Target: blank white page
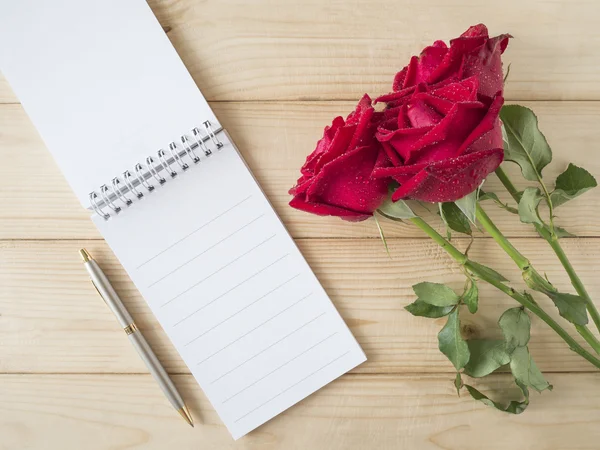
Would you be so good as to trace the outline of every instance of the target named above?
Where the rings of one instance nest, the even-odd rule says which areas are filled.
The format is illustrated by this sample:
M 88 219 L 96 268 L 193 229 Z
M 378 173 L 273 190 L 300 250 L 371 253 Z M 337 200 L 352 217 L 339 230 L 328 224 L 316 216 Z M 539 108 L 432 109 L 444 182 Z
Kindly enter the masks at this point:
M 280 221 L 226 134 L 220 133 L 223 148 L 122 211 L 119 215 L 106 220 L 95 214 L 93 220 L 119 259 L 233 436 L 237 439 L 364 361 L 364 354 Z
M 69 0 L 0 0 L 0 69 L 8 80 L 83 206 L 89 208 L 88 194 L 108 181 L 147 155 L 156 153 L 160 145 L 167 145 L 171 140 L 207 119 L 217 126 L 215 117 L 145 0 L 101 0 L 97 1 Z

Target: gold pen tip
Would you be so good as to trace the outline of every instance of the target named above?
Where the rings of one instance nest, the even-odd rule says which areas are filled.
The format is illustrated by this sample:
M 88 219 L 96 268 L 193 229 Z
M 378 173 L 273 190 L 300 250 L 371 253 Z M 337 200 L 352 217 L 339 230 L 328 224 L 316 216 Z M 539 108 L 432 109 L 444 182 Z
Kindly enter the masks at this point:
M 193 419 L 192 418 L 187 407 L 185 406 L 183 407 L 178 409 L 179 414 L 182 416 L 191 427 L 194 427 Z
M 84 262 L 84 263 L 89 261 L 93 259 L 92 258 L 88 251 L 85 249 L 83 248 L 79 250 L 79 252 L 81 257 Z

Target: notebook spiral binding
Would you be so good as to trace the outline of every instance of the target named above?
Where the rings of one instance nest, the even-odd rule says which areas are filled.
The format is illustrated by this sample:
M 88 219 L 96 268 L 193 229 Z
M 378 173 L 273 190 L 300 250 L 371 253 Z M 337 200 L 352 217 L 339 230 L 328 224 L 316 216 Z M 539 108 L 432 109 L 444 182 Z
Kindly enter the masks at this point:
M 139 200 L 159 186 L 163 185 L 168 179 L 162 175 L 163 171 L 171 178 L 175 178 L 180 173 L 187 171 L 193 164 L 199 164 L 202 160 L 195 151 L 201 149 L 205 157 L 210 157 L 214 150 L 208 145 L 208 141 L 212 142 L 213 149 L 220 150 L 223 146 L 217 135 L 224 130 L 221 126 L 216 127 L 209 121 L 205 121 L 203 127 L 196 127 L 191 130 L 191 138 L 185 134 L 180 136 L 178 144 L 174 141 L 169 144 L 169 154 L 162 149 L 158 150 L 155 157 L 149 156 L 145 159 L 145 163 L 138 162 L 134 167 L 133 171 L 125 170 L 122 175 L 114 177 L 109 184 L 104 184 L 96 191 L 92 191 L 89 195 L 91 207 L 97 214 L 107 220 L 122 211 L 123 207 L 129 207 L 135 200 Z

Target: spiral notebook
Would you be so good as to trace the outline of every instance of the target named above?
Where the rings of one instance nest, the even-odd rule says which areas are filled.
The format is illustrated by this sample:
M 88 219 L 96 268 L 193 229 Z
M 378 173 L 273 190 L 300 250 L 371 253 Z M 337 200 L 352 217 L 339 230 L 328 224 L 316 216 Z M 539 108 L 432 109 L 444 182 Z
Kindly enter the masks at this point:
M 83 206 L 92 212 L 92 219 L 121 262 L 232 435 L 237 439 L 364 361 L 365 356 L 263 194 L 226 131 L 221 126 L 144 0 L 105 0 L 96 2 L 76 0 L 0 0 L 0 69 L 7 78 Z

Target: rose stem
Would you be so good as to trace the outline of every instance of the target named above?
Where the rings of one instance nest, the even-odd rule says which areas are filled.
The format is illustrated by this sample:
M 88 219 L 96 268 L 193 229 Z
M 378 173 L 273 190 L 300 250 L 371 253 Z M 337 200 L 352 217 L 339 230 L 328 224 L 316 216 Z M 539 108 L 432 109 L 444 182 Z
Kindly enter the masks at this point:
M 575 289 L 579 296 L 583 298 L 586 303 L 587 308 L 597 329 L 600 331 L 600 314 L 584 286 L 581 280 L 578 276 L 556 237 L 551 234 L 547 229 L 538 224 L 534 224 L 536 230 L 540 235 L 544 239 L 548 242 L 563 266 L 569 276 L 572 285 Z M 518 191 L 503 169 L 500 166 L 495 172 L 501 182 L 517 203 L 519 202 L 520 196 Z
M 521 293 L 490 276 L 471 263 L 467 256 L 462 253 L 442 236 L 426 222 L 418 217 L 409 219 L 437 243 L 451 256 L 458 262 L 479 278 L 484 280 L 515 300 L 528 309 L 542 320 L 549 326 L 569 345 L 570 349 L 577 353 L 596 367 L 600 369 L 600 360 L 586 350 L 571 337 L 568 332 L 564 329 L 542 309 L 534 302 Z
M 496 226 L 478 203 L 476 211 L 476 216 L 481 225 L 506 252 L 522 271 L 522 275 L 527 285 L 533 289 L 540 291 L 548 295 L 558 292 L 557 289 L 538 273 L 526 257 L 519 252 L 508 240 Z M 576 328 L 579 333 L 596 352 L 600 354 L 600 343 L 585 325 L 576 325 Z

